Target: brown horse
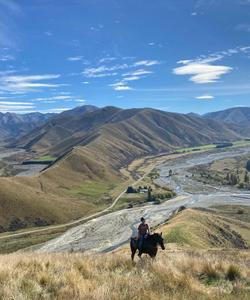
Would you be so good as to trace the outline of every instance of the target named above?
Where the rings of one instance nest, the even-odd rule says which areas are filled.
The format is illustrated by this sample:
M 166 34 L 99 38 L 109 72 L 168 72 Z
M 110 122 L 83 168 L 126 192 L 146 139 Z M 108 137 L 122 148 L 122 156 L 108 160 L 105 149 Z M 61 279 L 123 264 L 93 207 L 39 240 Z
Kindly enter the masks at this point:
M 139 253 L 138 255 L 141 259 L 141 256 L 143 253 L 148 254 L 151 258 L 155 258 L 157 254 L 159 244 L 163 251 L 164 249 L 165 251 L 164 241 L 162 237 L 162 234 L 156 233 L 153 234 L 148 236 L 147 239 L 144 240 L 142 247 L 142 249 L 138 249 L 138 242 L 137 238 L 131 238 L 130 244 L 131 252 L 131 257 L 133 261 L 134 259 L 134 257 L 137 250 L 139 250 Z

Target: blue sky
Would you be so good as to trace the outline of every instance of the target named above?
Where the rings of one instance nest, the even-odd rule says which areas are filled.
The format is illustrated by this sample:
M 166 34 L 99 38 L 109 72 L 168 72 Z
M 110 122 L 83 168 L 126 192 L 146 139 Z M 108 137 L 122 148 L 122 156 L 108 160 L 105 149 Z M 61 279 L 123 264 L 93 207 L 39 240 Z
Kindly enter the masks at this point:
M 250 0 L 73 0 L 0 0 L 0 111 L 5 112 L 9 111 L 22 113 L 35 111 L 48 112 L 59 112 L 79 105 L 90 104 L 100 106 L 112 105 L 124 108 L 137 107 L 151 107 L 168 111 L 201 113 L 239 106 L 250 106 Z

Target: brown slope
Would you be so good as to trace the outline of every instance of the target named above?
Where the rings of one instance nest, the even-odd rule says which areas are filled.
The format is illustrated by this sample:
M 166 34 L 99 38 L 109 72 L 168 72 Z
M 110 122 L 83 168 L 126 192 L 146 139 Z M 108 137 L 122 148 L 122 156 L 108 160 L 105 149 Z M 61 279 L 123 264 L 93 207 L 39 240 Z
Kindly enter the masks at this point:
M 99 109 L 97 107 L 89 105 L 85 105 L 62 113 L 50 119 L 47 123 L 42 126 L 36 128 L 32 131 L 18 139 L 17 138 L 16 142 L 11 146 L 24 148 L 36 151 L 45 151 L 50 147 L 71 136 L 76 132 L 80 130 L 86 132 L 91 129 L 88 118 L 85 119 L 85 115 L 90 115 Z M 92 121 L 93 127 L 96 125 L 93 117 Z
M 123 120 L 120 115 L 124 112 L 117 114 L 111 122 L 100 128 L 94 138 L 86 145 L 84 141 L 80 144 L 91 153 L 95 153 L 103 160 L 107 162 L 112 162 L 112 165 L 120 167 L 134 159 L 143 155 L 154 154 L 168 151 L 179 146 L 187 146 L 232 140 L 239 138 L 239 135 L 220 123 L 216 122 L 210 122 L 201 118 L 189 117 L 184 115 L 169 113 L 148 109 L 138 111 L 127 119 Z
M 30 144 L 30 149 L 58 155 L 68 152 L 51 167 L 36 177 L 13 178 L 0 180 L 0 204 L 2 208 L 0 212 L 0 224 L 7 230 L 14 218 L 18 218 L 29 226 L 34 226 L 36 218 L 40 217 L 45 221 L 58 223 L 87 214 L 107 204 L 101 197 L 122 179 L 118 169 L 124 166 L 134 159 L 150 154 L 154 154 L 168 151 L 178 146 L 188 146 L 236 139 L 241 137 L 226 126 L 216 121 L 206 120 L 199 117 L 164 112 L 151 109 L 142 109 L 122 110 L 115 108 L 109 107 L 88 113 L 80 117 L 74 117 L 71 125 L 69 118 L 65 118 L 68 124 L 67 129 L 76 132 L 69 137 L 66 130 L 62 133 L 58 131 L 58 124 L 49 128 L 49 138 L 46 134 L 35 142 Z M 101 194 L 94 194 L 100 190 Z M 94 182 L 96 186 L 90 186 Z M 62 138 L 63 134 L 67 138 Z M 11 203 L 7 207 L 6 203 Z
M 213 142 L 229 141 L 241 137 L 236 132 L 226 125 L 214 120 L 203 119 L 202 117 L 165 112 L 151 109 L 135 109 L 123 110 L 112 107 L 108 107 L 72 118 L 67 118 L 58 124 L 58 121 L 53 125 L 43 127 L 41 131 L 36 131 L 36 135 L 27 136 L 22 145 L 29 149 L 42 153 L 48 153 L 59 156 L 68 151 L 77 145 L 87 145 L 100 136 L 99 140 L 103 139 L 108 143 L 111 138 L 115 138 L 116 134 L 121 145 L 125 143 L 126 147 L 138 148 L 132 156 L 139 156 L 135 153 L 152 153 L 166 151 L 173 147 L 180 146 L 190 146 Z

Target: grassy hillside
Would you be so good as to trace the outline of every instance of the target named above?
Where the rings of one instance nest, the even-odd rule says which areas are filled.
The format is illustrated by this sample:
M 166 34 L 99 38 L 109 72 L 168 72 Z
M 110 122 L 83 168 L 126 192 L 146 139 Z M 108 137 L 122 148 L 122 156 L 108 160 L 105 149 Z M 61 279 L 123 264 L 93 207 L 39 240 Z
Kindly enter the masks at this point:
M 108 300 L 147 299 L 151 300 L 160 299 L 209 299 L 218 300 L 249 299 L 250 273 L 248 266 L 250 262 L 250 253 L 243 251 L 191 251 L 161 251 L 158 257 L 154 262 L 144 258 L 141 262 L 131 263 L 128 253 L 120 254 L 86 255 L 82 254 L 52 254 L 48 255 L 32 254 L 15 254 L 0 256 L 0 298 L 5 300 L 12 299 L 97 299 Z
M 63 113 L 51 119 L 43 126 L 36 129 L 21 139 L 17 144 L 35 152 L 38 157 L 57 157 L 52 166 L 37 176 L 31 177 L 0 178 L 0 231 L 65 222 L 91 213 L 102 209 L 112 202 L 112 190 L 127 179 L 120 173 L 120 169 L 126 166 L 135 159 L 170 151 L 178 147 L 189 146 L 225 140 L 234 140 L 241 137 L 228 127 L 216 121 L 207 121 L 200 117 L 171 113 L 150 109 L 135 109 L 123 110 L 113 107 L 100 108 L 84 106 Z
M 87 156 L 80 149 L 76 149 L 52 167 L 37 176 L 31 177 L 0 178 L 0 226 L 1 231 L 15 230 L 28 227 L 41 226 L 52 224 L 63 223 L 92 213 L 102 209 L 112 202 L 112 191 L 118 184 L 122 183 L 123 177 L 105 167 L 101 162 L 96 161 L 94 157 Z
M 211 209 L 188 209 L 181 212 L 161 228 L 166 242 L 183 248 L 190 247 L 199 249 L 216 248 L 233 248 L 246 249 L 250 247 L 250 207 L 230 206 L 222 206 Z
M 83 146 L 94 144 L 104 148 L 104 152 L 108 152 L 108 147 L 115 146 L 115 151 L 129 159 L 128 153 L 124 152 L 129 145 L 133 157 L 140 155 L 166 151 L 174 147 L 185 146 L 190 146 L 202 144 L 208 144 L 212 142 L 238 139 L 241 136 L 229 127 L 217 121 L 207 120 L 197 116 L 170 113 L 152 109 L 133 109 L 123 110 L 113 107 L 107 107 L 99 109 L 90 110 L 83 110 L 83 106 L 82 110 L 76 109 L 59 115 L 51 120 L 43 126 L 34 130 L 29 134 L 17 141 L 16 145 L 44 154 L 51 154 L 59 156 L 78 144 Z

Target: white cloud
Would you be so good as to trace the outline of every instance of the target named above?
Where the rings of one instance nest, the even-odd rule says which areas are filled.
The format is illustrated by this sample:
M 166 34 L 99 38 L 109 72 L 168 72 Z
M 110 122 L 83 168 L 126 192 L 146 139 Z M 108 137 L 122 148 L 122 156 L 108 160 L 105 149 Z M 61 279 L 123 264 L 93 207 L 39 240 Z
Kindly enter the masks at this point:
M 126 73 L 122 75 L 123 77 L 130 76 L 139 76 L 144 75 L 151 74 L 154 72 L 143 69 L 139 69 L 131 72 L 127 73 Z
M 124 85 L 122 85 L 114 87 L 114 90 L 119 91 L 132 90 L 132 88 L 128 86 Z
M 38 87 L 39 88 L 55 88 L 63 85 L 61 84 L 44 83 L 40 81 L 55 79 L 59 78 L 61 76 L 58 74 L 46 74 L 44 75 L 30 75 L 26 76 L 18 75 L 4 76 L 0 77 L 0 90 L 5 91 L 11 92 L 22 93 L 28 91 L 36 91 Z
M 113 71 L 115 71 L 128 68 L 128 65 L 126 64 L 119 64 L 121 65 L 108 66 L 104 66 L 104 65 L 97 67 L 86 68 L 82 73 L 85 77 L 93 78 L 96 77 L 100 77 L 113 76 L 117 75 L 117 73 Z
M 91 82 L 85 81 L 83 82 L 82 83 L 86 85 L 90 83 Z
M 113 84 L 110 84 L 111 88 L 112 86 L 115 91 L 119 91 L 132 90 L 132 88 L 127 85 L 126 84 L 125 82 L 121 81 Z
M 0 61 L 10 61 L 15 60 L 15 57 L 11 55 L 2 55 L 4 56 L 0 56 Z
M 33 109 L 36 107 L 33 105 L 1 105 L 0 103 L 0 111 L 5 112 L 11 112 L 19 110 L 22 110 Z
M 8 105 L 12 106 L 13 105 L 31 105 L 34 103 L 28 102 L 19 102 L 5 101 L 0 101 L 0 105 Z
M 141 77 L 137 76 L 132 76 L 130 77 L 126 77 L 122 79 L 125 81 L 133 81 L 141 79 Z
M 203 95 L 195 97 L 196 99 L 205 100 L 209 100 L 214 99 L 214 96 L 206 94 L 204 95 Z
M 70 61 L 79 61 L 83 60 L 83 56 L 74 56 L 72 57 L 68 57 L 67 60 Z
M 73 101 L 77 102 L 84 103 L 87 101 L 83 99 L 77 99 Z
M 99 61 L 99 63 L 109 62 L 112 61 L 116 60 L 116 57 L 103 57 L 105 58 L 101 58 Z
M 141 66 L 151 66 L 155 65 L 160 64 L 160 62 L 156 60 L 143 60 L 136 62 L 132 65 L 136 67 Z
M 250 33 L 250 24 L 248 23 L 241 23 L 243 24 L 239 24 L 234 28 L 239 31 L 244 31 Z
M 231 57 L 232 55 L 239 54 L 243 53 L 248 55 L 250 51 L 250 46 L 238 47 L 228 49 L 223 51 L 219 51 L 211 54 L 207 56 L 203 55 L 195 59 L 187 60 L 188 59 L 178 61 L 177 64 L 181 64 L 184 66 L 178 67 L 173 69 L 173 73 L 177 75 L 191 75 L 190 80 L 196 83 L 201 84 L 215 82 L 219 80 L 221 76 L 228 73 L 232 71 L 232 67 L 221 65 L 215 65 L 211 63 L 219 61 L 226 57 Z
M 177 75 L 191 75 L 190 80 L 191 81 L 198 84 L 202 84 L 216 82 L 220 79 L 221 76 L 229 72 L 233 69 L 229 66 L 217 65 L 210 64 L 213 62 L 218 60 L 222 58 L 221 56 L 212 56 L 202 59 L 201 58 L 194 60 L 183 60 L 178 62 L 179 64 L 183 64 L 183 66 L 179 67 L 173 69 L 173 73 Z
M 47 31 L 43 33 L 48 36 L 52 36 L 54 34 L 50 31 Z

